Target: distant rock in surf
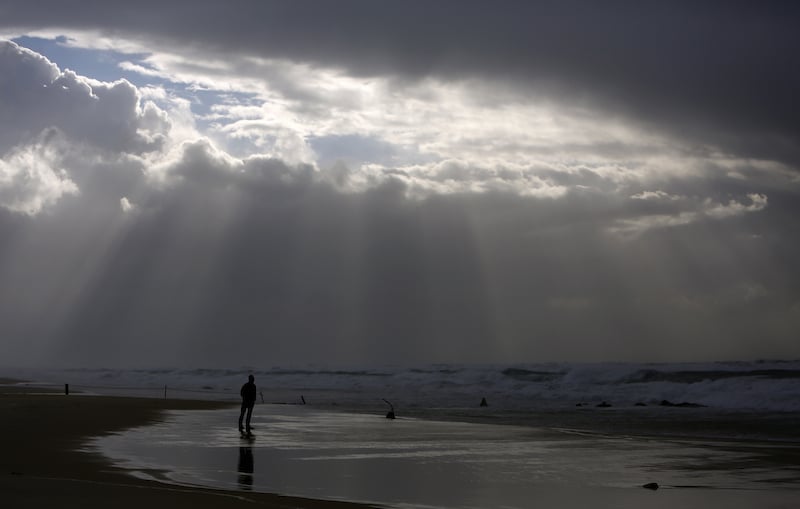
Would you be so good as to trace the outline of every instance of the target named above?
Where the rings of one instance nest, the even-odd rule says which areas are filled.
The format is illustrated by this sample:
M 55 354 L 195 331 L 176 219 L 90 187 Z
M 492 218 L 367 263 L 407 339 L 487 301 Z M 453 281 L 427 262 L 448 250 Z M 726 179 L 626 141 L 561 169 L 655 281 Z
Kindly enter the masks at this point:
M 652 482 L 653 483 L 648 483 L 643 485 L 642 487 L 646 489 L 652 490 L 656 490 L 660 488 L 659 487 L 658 483 Z
M 640 407 L 644 407 L 647 406 L 646 403 L 640 402 L 636 402 L 634 406 Z
M 601 408 L 608 408 L 613 406 L 609 403 L 605 401 L 602 402 L 596 405 L 596 407 Z
M 488 407 L 488 403 L 485 397 L 481 398 L 480 407 Z

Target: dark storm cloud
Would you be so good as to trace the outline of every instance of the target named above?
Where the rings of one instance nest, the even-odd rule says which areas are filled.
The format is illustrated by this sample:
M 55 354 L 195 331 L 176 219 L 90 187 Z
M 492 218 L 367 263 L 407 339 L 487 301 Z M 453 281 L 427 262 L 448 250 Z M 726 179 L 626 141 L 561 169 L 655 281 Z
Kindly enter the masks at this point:
M 800 116 L 797 112 L 796 90 L 800 89 L 800 67 L 798 63 L 800 9 L 796 2 L 467 2 L 298 1 L 294 2 L 206 1 L 178 2 L 57 2 L 7 2 L 0 10 L 0 24 L 5 27 L 96 29 L 110 35 L 123 35 L 154 44 L 216 57 L 265 56 L 342 68 L 359 76 L 390 75 L 402 80 L 431 76 L 444 79 L 483 78 L 511 83 L 523 95 L 534 90 L 562 101 L 584 104 L 608 114 L 628 116 L 646 126 L 679 135 L 700 145 L 717 145 L 734 154 L 799 163 Z

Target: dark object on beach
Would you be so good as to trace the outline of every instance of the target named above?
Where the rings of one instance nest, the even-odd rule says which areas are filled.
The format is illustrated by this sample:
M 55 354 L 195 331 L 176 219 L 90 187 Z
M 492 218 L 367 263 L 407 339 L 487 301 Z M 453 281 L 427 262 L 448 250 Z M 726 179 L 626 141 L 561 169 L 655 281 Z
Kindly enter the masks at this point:
M 667 400 L 662 400 L 659 405 L 661 406 L 672 407 L 695 408 L 707 407 L 705 405 L 695 403 L 685 402 L 677 403 L 673 403 Z
M 641 402 L 636 402 L 634 406 L 640 407 L 644 407 L 647 406 L 645 403 Z
M 481 398 L 480 407 L 488 407 L 488 403 L 485 397 Z
M 596 407 L 601 408 L 608 408 L 613 406 L 609 403 L 605 401 L 604 401 L 601 403 L 596 405 Z
M 303 405 L 306 405 L 306 402 L 303 395 L 301 395 L 301 401 Z
M 659 487 L 658 483 L 652 482 L 653 483 L 648 483 L 643 485 L 642 487 L 646 489 L 653 490 L 657 490 Z
M 583 405 L 583 403 L 578 403 L 574 406 L 578 407 L 582 407 Z
M 395 414 L 393 406 L 388 400 L 384 399 L 381 399 L 390 406 L 390 411 L 386 414 L 386 418 L 389 419 L 395 419 Z

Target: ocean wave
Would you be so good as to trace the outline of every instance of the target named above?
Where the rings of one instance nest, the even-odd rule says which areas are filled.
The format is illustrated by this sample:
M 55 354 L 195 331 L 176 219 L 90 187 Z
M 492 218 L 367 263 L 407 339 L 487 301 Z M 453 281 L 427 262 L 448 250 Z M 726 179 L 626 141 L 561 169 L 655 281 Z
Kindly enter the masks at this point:
M 364 366 L 341 369 L 313 366 L 284 367 L 112 369 L 106 368 L 16 371 L 18 378 L 47 382 L 59 387 L 68 382 L 77 388 L 110 387 L 147 389 L 163 395 L 164 385 L 172 391 L 186 391 L 190 397 L 237 397 L 239 388 L 249 373 L 255 374 L 257 386 L 274 400 L 296 401 L 302 395 L 321 404 L 376 405 L 385 397 L 397 405 L 419 408 L 464 407 L 476 406 L 485 397 L 493 408 L 526 411 L 538 408 L 563 408 L 582 403 L 590 407 L 605 401 L 614 406 L 656 405 L 663 400 L 696 404 L 719 409 L 738 410 L 800 411 L 800 361 L 756 361 L 752 362 L 684 363 L 558 363 L 495 365 Z M 5 369 L 3 376 L 15 376 L 14 370 Z
M 732 378 L 755 377 L 770 379 L 800 379 L 800 370 L 790 369 L 762 369 L 734 371 L 730 370 L 708 370 L 686 371 L 662 371 L 645 368 L 621 379 L 620 383 L 638 383 L 661 382 L 686 383 L 694 383 Z
M 519 368 L 507 368 L 502 370 L 502 374 L 509 377 L 517 380 L 521 380 L 533 382 L 538 382 L 555 380 L 563 377 L 564 373 L 560 372 L 543 371 Z

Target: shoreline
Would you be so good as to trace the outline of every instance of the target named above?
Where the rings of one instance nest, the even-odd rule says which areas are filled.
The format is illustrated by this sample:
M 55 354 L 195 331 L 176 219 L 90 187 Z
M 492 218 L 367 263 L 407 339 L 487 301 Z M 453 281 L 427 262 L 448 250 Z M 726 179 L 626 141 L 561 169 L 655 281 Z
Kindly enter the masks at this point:
M 323 496 L 318 483 L 321 470 L 310 463 L 294 469 L 295 478 L 312 482 L 313 489 L 295 491 L 296 496 L 234 489 L 223 483 L 214 489 L 190 480 L 183 483 L 159 479 L 160 470 L 114 467 L 114 460 L 101 454 L 90 445 L 93 439 L 129 430 L 125 435 L 140 433 L 137 428 L 173 422 L 165 418 L 165 411 L 176 410 L 187 419 L 177 426 L 175 435 L 181 439 L 206 441 L 208 427 L 202 421 L 203 410 L 220 412 L 216 427 L 221 429 L 238 415 L 238 405 L 230 402 L 85 395 L 74 393 L 68 396 L 55 390 L 46 395 L 39 387 L 0 386 L 0 444 L 4 453 L 0 458 L 0 500 L 12 506 L 106 508 L 112 502 L 119 509 L 141 509 L 143 504 L 190 506 L 200 509 L 222 507 L 240 508 L 249 507 L 310 509 L 384 507 L 397 501 L 350 493 L 331 493 L 331 499 L 312 499 L 305 496 Z M 569 486 L 543 481 L 538 492 L 553 507 L 584 507 L 590 503 L 599 508 L 631 509 L 644 506 L 656 509 L 679 506 L 693 509 L 714 506 L 748 509 L 755 507 L 782 509 L 798 493 L 795 480 L 788 485 L 779 479 L 770 481 L 761 488 L 743 487 L 735 480 L 729 485 L 688 486 L 687 482 L 670 481 L 666 475 L 647 474 L 647 468 L 626 472 L 624 487 L 617 482 L 596 485 L 584 482 L 598 472 L 605 472 L 601 465 L 590 467 Z M 745 440 L 731 442 L 722 448 L 728 451 L 718 458 L 731 463 L 722 465 L 722 471 L 735 471 L 745 461 L 748 468 L 767 468 L 783 477 L 797 471 L 800 448 L 763 447 Z M 480 489 L 469 483 L 466 488 L 475 490 L 470 505 L 490 507 L 507 496 L 492 491 L 502 484 L 492 481 Z M 369 486 L 379 485 L 382 480 L 400 480 L 412 487 L 438 477 L 430 473 L 415 481 L 419 470 L 394 470 L 391 476 L 373 478 Z M 171 472 L 187 472 L 201 464 L 192 455 L 190 463 L 176 464 Z M 645 481 L 657 481 L 663 488 L 656 494 L 641 488 Z M 168 458 L 181 458 L 183 453 L 158 445 L 158 450 Z M 283 476 L 286 462 L 279 458 L 272 465 L 272 472 Z M 605 449 L 589 444 L 587 450 L 597 462 Z M 438 494 L 421 499 L 417 502 L 425 506 L 436 505 Z M 228 468 L 233 461 L 226 451 L 216 464 Z M 692 443 L 689 448 L 718 449 L 720 444 Z M 150 444 L 145 427 L 144 434 L 134 439 L 134 444 Z M 556 449 L 538 451 L 540 457 L 554 459 Z M 691 465 L 691 469 L 717 469 L 720 465 Z M 651 461 L 671 459 L 657 451 Z M 261 475 L 269 471 L 268 462 L 260 462 Z M 583 460 L 573 458 L 575 467 L 585 466 Z M 321 425 L 326 431 L 331 424 L 326 417 Z M 625 464 L 637 457 L 618 457 Z M 665 474 L 677 472 L 674 467 L 666 466 Z M 156 444 L 162 435 L 152 435 Z M 446 443 L 436 439 L 436 448 Z M 374 502 L 344 502 L 369 499 Z M 136 471 L 152 475 L 136 476 Z M 526 507 L 525 503 L 509 506 Z
M 112 503 L 117 509 L 134 508 L 139 509 L 147 505 L 205 508 L 220 507 L 246 507 L 320 509 L 352 509 L 370 507 L 362 504 L 301 498 L 254 492 L 244 492 L 174 485 L 135 477 L 126 470 L 113 466 L 110 460 L 99 454 L 82 449 L 89 439 L 161 421 L 165 410 L 187 410 L 220 409 L 236 406 L 229 403 L 193 400 L 134 398 L 115 396 L 87 396 L 76 394 L 68 396 L 56 391 L 45 395 L 40 388 L 34 393 L 26 387 L 3 386 L 0 396 L 0 451 L 0 490 L 3 502 L 11 507 L 56 507 L 106 508 Z M 4 379 L 5 384 L 16 381 Z

